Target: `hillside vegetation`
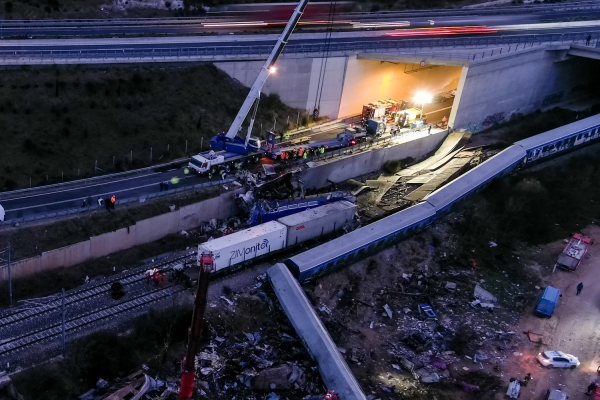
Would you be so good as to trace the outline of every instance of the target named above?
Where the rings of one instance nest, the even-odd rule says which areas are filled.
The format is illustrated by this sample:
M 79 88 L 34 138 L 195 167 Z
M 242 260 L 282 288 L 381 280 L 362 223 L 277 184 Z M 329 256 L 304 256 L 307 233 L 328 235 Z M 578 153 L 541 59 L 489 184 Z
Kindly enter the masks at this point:
M 210 139 L 215 133 L 227 130 L 249 90 L 212 65 L 169 67 L 159 65 L 147 67 L 109 67 L 25 68 L 0 71 L 0 160 L 0 189 L 5 190 L 18 189 L 36 185 L 59 182 L 94 175 L 96 160 L 100 173 L 115 172 L 157 164 L 184 156 L 187 142 L 187 156 L 208 149 Z M 262 96 L 253 135 L 258 135 L 262 123 L 265 130 L 272 128 L 274 119 L 285 121 L 288 115 L 295 122 L 298 111 L 283 104 L 276 95 Z M 278 122 L 277 128 L 284 128 L 282 123 Z

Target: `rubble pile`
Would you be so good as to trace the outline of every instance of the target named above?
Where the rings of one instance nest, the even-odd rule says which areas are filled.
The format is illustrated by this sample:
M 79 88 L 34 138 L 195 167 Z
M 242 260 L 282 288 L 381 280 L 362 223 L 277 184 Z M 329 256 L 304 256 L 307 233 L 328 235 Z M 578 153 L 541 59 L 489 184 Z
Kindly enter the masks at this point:
M 204 328 L 204 345 L 196 358 L 196 389 L 198 398 L 217 399 L 286 399 L 322 398 L 326 391 L 317 368 L 285 316 L 269 293 L 262 275 L 255 288 L 248 293 L 236 293 L 228 290 L 215 302 L 208 302 L 208 326 Z M 168 399 L 172 392 L 178 390 L 179 379 L 170 386 L 157 389 L 155 393 L 146 394 L 148 399 Z
M 523 296 L 524 287 L 513 283 L 503 274 L 504 280 L 486 281 L 476 268 L 462 269 L 452 265 L 440 248 L 410 240 L 355 266 L 351 272 L 345 272 L 342 280 L 340 276 L 325 277 L 311 292 L 317 310 L 342 354 L 363 386 L 376 398 L 387 398 L 385 392 L 418 397 L 434 390 L 450 387 L 462 392 L 476 392 L 493 389 L 503 375 L 505 364 L 512 358 L 522 339 L 512 328 L 519 318 L 521 309 L 506 302 Z M 402 266 L 413 264 L 411 269 Z

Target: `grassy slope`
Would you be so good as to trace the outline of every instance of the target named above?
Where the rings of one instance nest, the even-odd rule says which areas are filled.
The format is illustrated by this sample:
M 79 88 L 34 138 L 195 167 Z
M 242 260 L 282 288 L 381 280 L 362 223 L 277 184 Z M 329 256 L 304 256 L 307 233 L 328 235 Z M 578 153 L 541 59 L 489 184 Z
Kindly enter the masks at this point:
M 0 189 L 7 190 L 28 187 L 30 177 L 33 185 L 46 183 L 46 174 L 49 183 L 61 181 L 63 172 L 66 180 L 83 176 L 93 176 L 95 159 L 105 172 L 114 172 L 150 165 L 150 148 L 152 147 L 153 162 L 158 163 L 184 156 L 186 139 L 188 143 L 188 155 L 200 152 L 202 137 L 205 151 L 212 135 L 228 128 L 249 90 L 211 65 L 172 67 L 156 65 L 129 67 L 105 67 L 25 68 L 0 71 L 0 161 Z M 289 115 L 296 115 L 297 111 L 282 104 L 277 96 L 263 96 L 254 135 L 258 135 L 261 124 L 270 125 L 274 119 L 283 120 Z M 128 161 L 133 150 L 133 165 Z

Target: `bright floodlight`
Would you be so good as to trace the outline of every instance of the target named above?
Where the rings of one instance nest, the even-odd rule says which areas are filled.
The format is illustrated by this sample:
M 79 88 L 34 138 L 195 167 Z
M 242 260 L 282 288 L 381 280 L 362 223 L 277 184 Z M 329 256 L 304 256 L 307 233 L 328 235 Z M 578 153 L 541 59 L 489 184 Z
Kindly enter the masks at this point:
M 276 68 L 273 66 L 269 68 L 269 72 L 271 73 L 275 73 L 276 72 Z
M 433 97 L 429 94 L 424 92 L 418 92 L 415 97 L 415 101 L 419 103 L 423 104 L 431 102 L 432 98 Z

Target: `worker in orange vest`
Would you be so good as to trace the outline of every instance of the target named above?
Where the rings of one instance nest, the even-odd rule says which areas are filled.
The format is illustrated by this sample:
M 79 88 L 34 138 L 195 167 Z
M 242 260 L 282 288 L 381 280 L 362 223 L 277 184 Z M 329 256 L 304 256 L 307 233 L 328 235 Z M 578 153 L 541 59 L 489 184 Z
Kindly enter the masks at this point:
M 115 207 L 116 197 L 117 196 L 113 195 L 112 196 L 110 199 L 111 204 L 111 208 L 114 209 Z

